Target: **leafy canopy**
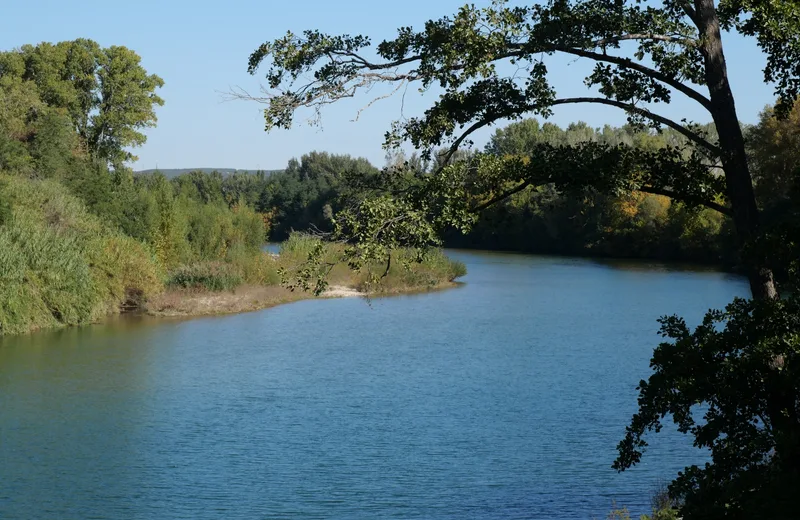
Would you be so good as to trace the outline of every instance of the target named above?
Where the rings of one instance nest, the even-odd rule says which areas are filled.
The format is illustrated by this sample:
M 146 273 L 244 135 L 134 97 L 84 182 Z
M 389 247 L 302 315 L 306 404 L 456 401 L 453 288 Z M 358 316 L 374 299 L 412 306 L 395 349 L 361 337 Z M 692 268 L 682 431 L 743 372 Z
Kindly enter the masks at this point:
M 122 46 L 102 48 L 92 40 L 79 39 L 53 44 L 24 45 L 20 49 L 0 53 L 0 96 L 9 100 L 10 111 L 0 115 L 0 126 L 10 126 L 13 134 L 18 136 L 41 112 L 41 104 L 68 117 L 74 129 L 93 157 L 118 167 L 136 158 L 127 148 L 141 146 L 147 140 L 141 130 L 156 125 L 155 107 L 163 104 L 163 100 L 154 92 L 165 84 L 160 77 L 148 73 L 140 64 L 141 59 L 134 51 Z
M 475 122 L 491 122 L 528 113 L 547 116 L 555 104 L 591 102 L 613 104 L 629 111 L 632 118 L 653 118 L 648 109 L 635 110 L 645 102 L 668 102 L 677 91 L 710 108 L 710 101 L 694 87 L 705 85 L 704 62 L 696 10 L 689 1 L 665 0 L 660 6 L 620 0 L 586 0 L 579 2 L 553 0 L 537 6 L 512 6 L 501 0 L 481 9 L 467 4 L 454 16 L 426 22 L 423 29 L 400 28 L 396 38 L 378 43 L 376 61 L 365 52 L 372 42 L 367 36 L 333 36 L 309 30 L 299 35 L 289 32 L 282 38 L 262 44 L 249 58 L 249 72 L 254 73 L 267 61 L 268 105 L 265 114 L 267 128 L 290 128 L 297 108 L 310 108 L 318 112 L 324 106 L 382 82 L 401 83 L 419 82 L 423 89 L 436 85 L 444 91 L 439 100 L 421 117 L 398 123 L 387 140 L 408 139 L 421 149 L 440 144 L 460 127 Z M 768 57 L 764 81 L 776 82 L 776 94 L 780 100 L 794 100 L 800 88 L 800 43 L 796 37 L 800 21 L 795 2 L 728 1 L 720 2 L 716 12 L 721 25 L 755 37 Z M 547 76 L 546 56 L 563 54 L 595 60 L 595 68 L 585 80 L 587 86 L 596 87 L 603 97 L 578 99 L 559 99 Z M 511 76 L 506 65 L 515 66 Z
M 666 420 L 672 419 L 680 431 L 693 437 L 695 446 L 710 450 L 711 461 L 704 466 L 692 466 L 685 469 L 670 486 L 671 494 L 683 501 L 682 514 L 687 518 L 794 518 L 797 510 L 796 490 L 800 487 L 800 299 L 793 297 L 786 300 L 752 301 L 737 299 L 723 311 L 710 311 L 700 326 L 691 332 L 683 319 L 674 316 L 661 319 L 661 335 L 670 339 L 655 350 L 651 365 L 654 371 L 648 380 L 640 382 L 639 409 L 619 446 L 619 456 L 614 466 L 621 470 L 638 463 L 647 444 L 645 436 L 648 431 L 659 432 Z
M 250 55 L 248 71 L 253 74 L 266 67 L 265 97 L 246 97 L 265 103 L 266 130 L 291 127 L 298 112 L 311 111 L 311 122 L 318 121 L 323 107 L 384 84 L 396 92 L 413 83 L 422 90 L 437 88 L 442 94 L 422 115 L 395 122 L 386 135 L 385 145 L 390 148 L 408 141 L 429 160 L 438 147 L 450 148 L 442 168 L 418 187 L 416 194 L 405 193 L 393 201 L 365 201 L 366 206 L 382 204 L 382 212 L 365 207 L 342 214 L 341 232 L 354 231 L 357 225 L 377 232 L 339 237 L 358 242 L 386 240 L 405 219 L 376 217 L 406 211 L 410 220 L 422 215 L 428 226 L 415 226 L 416 236 L 397 231 L 412 243 L 427 241 L 441 224 L 462 227 L 470 212 L 478 211 L 533 184 L 550 184 L 567 191 L 590 186 L 609 193 L 636 190 L 670 196 L 692 206 L 704 205 L 734 217 L 742 241 L 750 240 L 758 221 L 747 166 L 730 158 L 743 155 L 741 132 L 721 144 L 714 133 L 685 120 L 679 122 L 660 115 L 655 109 L 678 95 L 687 97 L 720 122 L 719 103 L 711 100 L 719 84 L 708 84 L 710 70 L 722 67 L 712 36 L 720 26 L 753 36 L 766 54 L 765 80 L 775 82 L 779 114 L 787 111 L 785 100 L 794 99 L 800 88 L 800 48 L 798 11 L 776 2 L 666 0 L 659 2 L 613 0 L 551 1 L 523 7 L 497 0 L 482 8 L 467 4 L 454 15 L 426 22 L 422 28 L 402 27 L 394 38 L 380 42 L 373 51 L 371 39 L 362 35 L 331 35 L 312 30 L 266 42 Z M 580 143 L 554 146 L 544 141 L 529 149 L 524 157 L 479 157 L 469 165 L 444 166 L 477 129 L 526 115 L 549 116 L 557 105 L 589 103 L 624 109 L 631 125 L 673 130 L 685 140 L 668 149 L 650 150 L 605 143 Z M 591 95 L 561 98 L 548 77 L 550 57 L 556 55 L 586 59 L 595 65 L 584 81 Z M 431 188 L 457 185 L 464 193 L 429 193 Z

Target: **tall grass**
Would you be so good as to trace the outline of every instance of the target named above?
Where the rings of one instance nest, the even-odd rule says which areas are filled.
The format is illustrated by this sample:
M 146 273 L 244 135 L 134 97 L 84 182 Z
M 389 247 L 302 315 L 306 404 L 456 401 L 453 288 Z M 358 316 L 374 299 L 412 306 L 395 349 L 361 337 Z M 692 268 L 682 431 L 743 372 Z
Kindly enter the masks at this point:
M 243 278 L 233 264 L 218 262 L 204 262 L 183 266 L 170 273 L 167 285 L 174 288 L 195 289 L 203 289 L 215 292 L 233 290 L 244 282 Z
M 9 207 L 0 226 L 0 334 L 14 334 L 42 328 L 85 323 L 117 310 L 132 296 L 144 298 L 161 290 L 163 273 L 148 247 L 108 227 L 86 210 L 85 206 L 62 186 L 53 181 L 40 181 L 0 175 L 0 197 Z

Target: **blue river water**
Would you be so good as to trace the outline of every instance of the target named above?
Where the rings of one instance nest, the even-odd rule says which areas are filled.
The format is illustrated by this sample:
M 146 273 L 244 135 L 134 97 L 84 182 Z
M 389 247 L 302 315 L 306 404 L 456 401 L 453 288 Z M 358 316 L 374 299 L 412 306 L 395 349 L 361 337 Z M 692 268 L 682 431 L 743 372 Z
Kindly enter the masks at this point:
M 603 519 L 614 504 L 627 506 L 635 516 L 648 511 L 652 489 L 688 464 L 702 462 L 705 456 L 671 428 L 656 436 L 641 465 L 620 475 L 611 469 L 616 447 L 635 408 L 637 382 L 648 375 L 650 353 L 659 340 L 657 317 L 677 312 L 696 324 L 709 307 L 720 307 L 748 290 L 745 280 L 724 273 L 678 269 L 664 265 L 453 251 L 469 268 L 463 286 L 445 291 L 377 299 L 308 300 L 248 314 L 180 321 L 128 318 L 92 326 L 0 340 L 0 519 L 368 519 L 389 518 L 452 519 Z

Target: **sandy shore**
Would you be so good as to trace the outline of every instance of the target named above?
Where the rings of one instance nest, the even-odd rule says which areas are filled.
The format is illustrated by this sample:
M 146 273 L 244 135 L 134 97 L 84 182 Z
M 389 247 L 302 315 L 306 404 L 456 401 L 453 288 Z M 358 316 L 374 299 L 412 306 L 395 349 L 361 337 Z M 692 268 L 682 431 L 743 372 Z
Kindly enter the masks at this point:
M 295 301 L 315 298 L 313 295 L 299 291 L 293 292 L 285 288 L 277 286 L 257 286 L 245 285 L 233 291 L 214 292 L 185 290 L 178 290 L 168 291 L 151 299 L 147 304 L 146 311 L 149 315 L 174 317 L 179 316 L 201 316 L 236 313 L 253 311 Z M 351 287 L 336 285 L 330 287 L 320 298 L 362 297 L 367 295 Z
M 456 287 L 458 283 L 448 282 L 439 286 L 425 289 L 415 288 L 404 291 L 393 291 L 389 293 L 368 294 L 351 287 L 340 285 L 332 285 L 319 297 L 300 291 L 292 291 L 280 286 L 256 286 L 248 285 L 242 286 L 233 291 L 214 292 L 191 290 L 176 290 L 168 291 L 151 299 L 146 305 L 145 312 L 151 316 L 176 317 L 207 316 L 250 312 L 300 300 L 320 298 L 330 298 L 375 297 L 417 293 Z

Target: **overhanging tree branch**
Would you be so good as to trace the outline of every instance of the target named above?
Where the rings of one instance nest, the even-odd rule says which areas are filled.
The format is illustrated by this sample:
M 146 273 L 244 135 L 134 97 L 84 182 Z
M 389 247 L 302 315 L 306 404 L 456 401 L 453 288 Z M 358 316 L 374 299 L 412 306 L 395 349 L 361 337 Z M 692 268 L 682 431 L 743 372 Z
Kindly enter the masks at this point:
M 696 205 L 701 205 L 718 212 L 728 217 L 732 216 L 731 210 L 727 207 L 712 201 L 700 199 L 680 194 L 671 190 L 649 186 L 640 186 L 637 191 L 657 195 L 665 196 L 675 200 Z M 492 206 L 501 202 L 531 186 L 532 182 L 526 180 L 518 185 L 493 197 L 489 200 L 474 207 L 469 210 L 473 213 L 478 213 Z
M 624 41 L 631 41 L 650 40 L 676 44 L 693 47 L 697 45 L 696 41 L 690 38 L 648 33 L 639 33 L 637 34 L 627 34 L 600 39 L 592 42 L 592 47 L 602 47 L 611 44 L 618 43 Z
M 709 111 L 712 109 L 711 101 L 700 93 L 687 85 L 661 72 L 633 61 L 629 58 L 624 58 L 595 52 L 583 49 L 559 46 L 548 47 L 551 50 L 586 58 L 596 61 L 610 63 L 620 67 L 632 69 L 673 88 L 677 91 L 696 101 Z M 548 50 L 547 46 L 542 50 Z
M 647 186 L 643 186 L 637 189 L 641 192 L 665 196 L 675 200 L 696 205 L 701 205 L 718 212 L 726 216 L 731 217 L 732 215 L 731 209 L 715 202 L 679 194 L 668 189 Z
M 590 59 L 595 61 L 611 63 L 620 67 L 635 70 L 671 87 L 699 103 L 708 110 L 712 109 L 710 100 L 697 91 L 666 74 L 626 58 L 595 52 L 588 49 L 555 45 L 532 49 L 530 44 L 518 44 L 509 42 L 508 46 L 510 50 L 494 57 L 492 61 L 498 61 L 510 58 L 522 58 L 540 51 L 547 52 L 560 52 Z M 625 34 L 602 39 L 591 43 L 594 48 L 622 41 L 645 39 L 696 46 L 696 42 L 692 40 L 657 34 Z M 394 69 L 403 65 L 421 61 L 423 56 L 417 55 L 384 63 L 372 63 L 356 53 L 347 53 L 368 69 L 372 71 Z M 449 68 L 449 72 L 464 69 L 463 63 Z M 412 73 L 408 75 L 419 80 L 419 75 Z
M 716 156 L 720 156 L 721 152 L 719 148 L 695 132 L 663 116 L 654 113 L 646 109 L 631 104 L 605 98 L 593 97 L 560 98 L 542 105 L 531 105 L 527 108 L 528 112 L 545 107 L 567 104 L 593 103 L 613 106 L 645 117 L 673 129 L 691 141 L 705 148 Z M 466 131 L 454 141 L 445 157 L 443 164 L 447 164 L 457 150 L 470 134 L 497 121 L 516 114 L 495 114 L 491 117 L 483 119 L 468 127 Z
M 478 213 L 512 196 L 513 195 L 522 191 L 531 185 L 531 181 L 525 181 L 515 187 L 506 191 L 475 207 L 470 210 L 473 213 Z

